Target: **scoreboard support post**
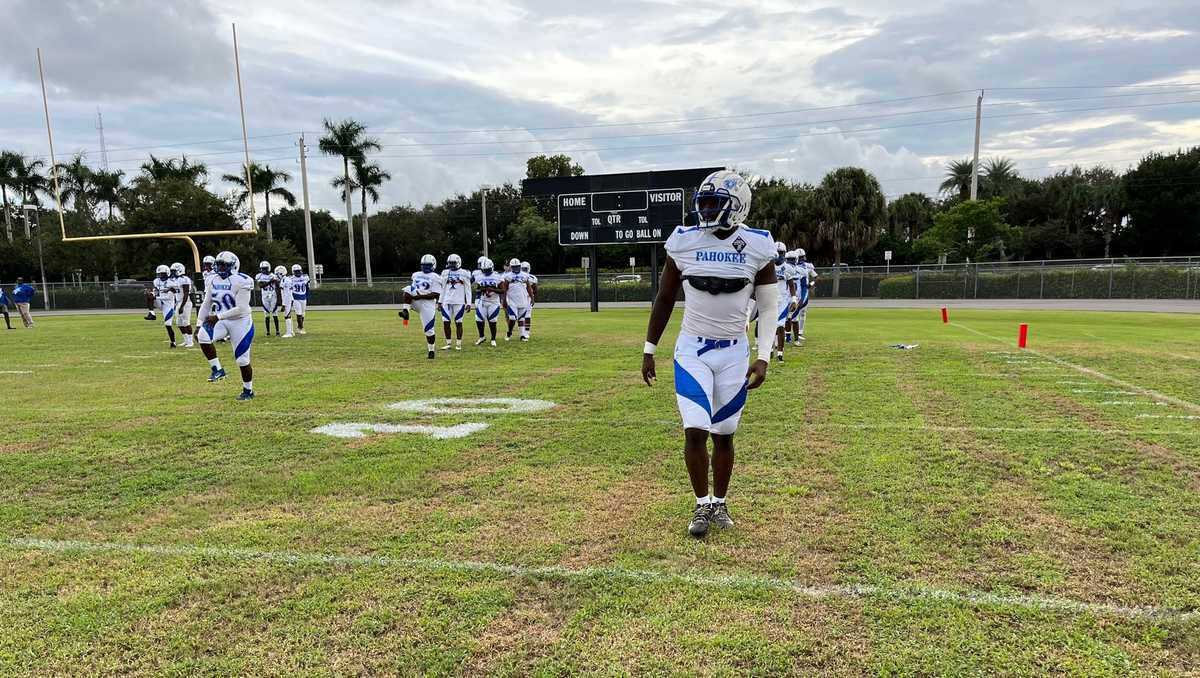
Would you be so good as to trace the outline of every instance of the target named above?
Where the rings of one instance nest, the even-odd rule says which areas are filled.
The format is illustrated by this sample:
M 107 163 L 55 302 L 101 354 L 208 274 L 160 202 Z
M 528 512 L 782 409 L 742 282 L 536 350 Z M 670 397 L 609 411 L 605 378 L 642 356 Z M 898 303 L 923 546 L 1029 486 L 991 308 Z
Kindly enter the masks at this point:
M 598 258 L 598 249 L 595 245 L 589 248 L 590 264 L 589 272 L 590 282 L 590 312 L 599 312 L 599 276 L 598 271 L 599 267 Z
M 657 296 L 659 281 L 658 244 L 650 244 L 650 275 L 651 297 L 652 302 Z

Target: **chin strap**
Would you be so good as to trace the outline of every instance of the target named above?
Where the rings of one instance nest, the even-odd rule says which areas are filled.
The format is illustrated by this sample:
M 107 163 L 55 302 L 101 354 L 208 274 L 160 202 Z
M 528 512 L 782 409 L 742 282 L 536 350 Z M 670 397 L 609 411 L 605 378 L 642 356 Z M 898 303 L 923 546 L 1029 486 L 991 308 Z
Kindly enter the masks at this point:
M 758 359 L 769 362 L 771 357 L 776 335 L 776 324 L 774 320 L 778 308 L 779 298 L 779 292 L 777 282 L 755 285 L 755 297 L 759 313 L 757 334 L 758 344 Z

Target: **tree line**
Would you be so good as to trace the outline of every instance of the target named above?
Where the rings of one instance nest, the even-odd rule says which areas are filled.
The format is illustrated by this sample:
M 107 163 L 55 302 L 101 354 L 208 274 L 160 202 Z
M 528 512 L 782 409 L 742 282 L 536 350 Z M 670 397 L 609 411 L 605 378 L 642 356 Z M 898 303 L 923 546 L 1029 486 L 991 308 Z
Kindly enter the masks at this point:
M 1121 175 L 1104 167 L 1072 167 L 1041 179 L 1022 178 L 1011 161 L 998 157 L 980 164 L 977 201 L 970 201 L 971 160 L 950 162 L 938 195 L 911 192 L 888 202 L 873 174 L 855 166 L 833 170 L 815 184 L 752 176 L 754 195 L 749 223 L 770 230 L 790 247 L 803 247 L 816 264 L 881 265 L 884 251 L 892 250 L 894 264 L 1082 257 L 1200 255 L 1200 146 L 1167 154 L 1150 154 Z M 223 197 L 208 189 L 208 166 L 190 159 L 149 156 L 134 176 L 89 166 L 84 156 L 77 155 L 56 167 L 67 232 L 73 236 L 238 229 L 248 221 L 250 200 L 261 199 L 264 211 L 256 212 L 259 234 L 236 238 L 199 238 L 204 252 L 232 249 L 251 267 L 263 258 L 274 263 L 304 262 L 304 220 L 290 172 L 254 163 L 244 172 L 220 177 L 235 188 Z M 469 264 L 483 250 L 483 188 L 422 206 L 398 205 L 371 212 L 391 175 L 369 157 L 383 147 L 357 120 L 326 121 L 317 148 L 323 154 L 341 159 L 343 172 L 329 183 L 345 204 L 345 215 L 322 210 L 311 211 L 314 250 L 328 277 L 356 276 L 360 260 L 366 277 L 408 275 L 424 253 L 460 253 Z M 578 267 L 583 250 L 559 247 L 553 200 L 522 195 L 514 182 L 486 189 L 489 256 L 498 263 L 515 256 L 531 262 L 538 272 L 552 273 Z M 155 239 L 62 243 L 56 215 L 48 208 L 39 212 L 45 264 L 49 280 L 147 278 L 157 263 L 190 260 L 190 251 L 181 241 Z M 53 205 L 52 173 L 43 161 L 8 151 L 0 152 L 0 195 L 4 234 L 0 239 L 0 280 L 21 276 L 36 279 L 38 262 L 35 238 L 26 238 L 21 204 Z M 564 154 L 529 158 L 525 177 L 579 176 L 585 170 Z M 623 267 L 631 255 L 645 262 L 648 246 L 602 247 L 601 266 Z

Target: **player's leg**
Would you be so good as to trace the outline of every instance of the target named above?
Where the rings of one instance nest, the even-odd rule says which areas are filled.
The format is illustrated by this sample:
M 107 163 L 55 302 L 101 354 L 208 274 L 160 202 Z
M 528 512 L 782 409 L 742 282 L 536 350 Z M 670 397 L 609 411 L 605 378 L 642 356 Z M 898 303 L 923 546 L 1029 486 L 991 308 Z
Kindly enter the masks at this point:
M 456 333 L 455 350 L 461 350 L 464 331 L 465 304 L 458 307 L 455 317 L 455 327 Z
M 511 340 L 514 327 L 517 321 L 514 308 L 510 305 L 506 305 L 505 311 L 506 313 L 507 327 L 507 331 L 505 339 L 507 341 Z
M 733 527 L 733 521 L 729 514 L 726 499 L 734 463 L 734 450 L 733 437 L 739 423 L 746 402 L 748 385 L 745 367 L 749 357 L 748 347 L 742 348 L 744 341 L 734 346 L 714 352 L 709 362 L 714 371 L 713 392 L 714 396 L 711 435 L 713 442 L 712 464 L 713 474 L 713 493 L 711 523 L 722 528 Z
M 242 401 L 254 398 L 251 361 L 251 348 L 255 332 L 255 324 L 251 315 L 240 319 L 221 321 L 229 325 L 229 331 L 234 350 L 234 357 L 241 374 L 243 389 L 237 399 Z
M 294 336 L 293 331 L 293 302 L 286 302 L 284 310 L 285 324 L 285 332 L 282 338 L 291 338 Z
M 520 326 L 520 340 L 527 342 L 529 339 L 529 314 L 532 310 L 528 307 L 524 307 L 518 310 L 518 323 Z
M 695 509 L 689 521 L 689 532 L 694 536 L 704 536 L 708 531 L 711 506 L 708 478 L 709 460 L 707 443 L 712 422 L 712 412 L 713 372 L 700 352 L 705 350 L 703 339 L 694 336 L 680 335 L 676 344 L 674 358 L 674 372 L 677 403 L 684 426 L 684 459 L 695 498 Z
M 201 324 L 198 335 L 201 352 L 209 363 L 211 372 L 208 381 L 215 382 L 224 379 L 226 374 L 216 353 L 214 342 L 226 336 L 228 328 L 219 321 L 213 325 Z
M 777 361 L 783 362 L 784 358 L 784 347 L 786 344 L 786 328 L 790 311 L 789 299 L 785 297 L 781 297 L 776 318 L 776 337 L 775 341 L 776 357 Z
M 527 339 L 531 338 L 532 318 L 533 307 L 531 305 L 526 315 L 525 324 L 525 332 Z
M 490 330 L 490 346 L 496 346 L 498 320 L 500 313 L 500 307 L 499 303 L 497 303 L 490 308 L 487 317 Z
M 295 309 L 297 324 L 297 328 L 298 334 L 305 335 L 306 333 L 305 327 L 306 305 L 306 300 L 294 300 L 293 305 Z
M 803 301 L 797 317 L 797 336 L 799 341 L 804 341 L 805 337 L 804 333 L 805 329 L 807 310 L 807 301 Z
M 176 345 L 176 340 L 173 327 L 175 319 L 175 308 L 173 302 L 162 302 L 161 307 L 163 312 L 164 322 L 163 324 L 169 339 L 170 347 L 175 349 Z
M 485 317 L 484 304 L 482 300 L 478 300 L 475 306 L 475 318 L 478 334 L 478 338 L 475 344 L 477 346 L 482 344 L 486 341 L 485 336 Z
M 0 304 L 0 313 L 2 313 L 7 329 L 11 330 L 14 329 L 11 324 L 10 316 L 7 305 Z M 482 335 L 482 329 L 481 331 L 481 337 Z
M 436 330 L 437 311 L 435 306 L 435 302 L 431 300 L 416 300 L 413 305 L 418 312 L 425 336 L 427 352 L 427 357 L 431 359 L 435 358 Z
M 271 336 L 271 312 L 269 306 L 264 298 L 263 307 L 263 315 L 266 332 L 265 331 L 266 336 Z
M 154 293 L 147 289 L 144 295 L 148 312 L 144 319 L 152 321 L 156 319 L 155 312 L 157 304 Z
M 183 306 L 181 314 L 177 318 L 181 328 L 181 332 L 183 336 L 183 344 L 185 348 L 190 348 L 194 346 L 194 342 L 193 329 L 191 324 L 192 308 L 190 301 Z
M 440 314 L 442 318 L 442 322 L 443 334 L 445 339 L 445 343 L 442 347 L 442 351 L 450 349 L 452 340 L 451 335 L 452 313 L 452 307 L 443 303 L 440 307 Z

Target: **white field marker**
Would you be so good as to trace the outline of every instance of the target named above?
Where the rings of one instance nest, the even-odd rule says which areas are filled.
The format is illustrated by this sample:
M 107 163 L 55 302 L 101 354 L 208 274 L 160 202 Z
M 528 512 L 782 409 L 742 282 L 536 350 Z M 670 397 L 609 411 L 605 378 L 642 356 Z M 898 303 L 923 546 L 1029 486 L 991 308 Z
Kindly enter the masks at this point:
M 407 570 L 418 569 L 430 572 L 453 572 L 533 579 L 591 581 L 599 579 L 637 584 L 662 583 L 729 589 L 766 589 L 796 594 L 811 599 L 875 599 L 900 602 L 937 601 L 960 605 L 1038 610 L 1069 614 L 1106 616 L 1135 620 L 1155 620 L 1173 622 L 1188 622 L 1200 616 L 1200 612 L 1157 606 L 1131 606 L 1105 602 L 1089 602 L 1050 596 L 936 589 L 918 585 L 891 587 L 856 584 L 807 585 L 791 580 L 757 575 L 707 575 L 612 567 L 594 567 L 575 569 L 562 566 L 527 566 L 490 562 L 361 555 L 344 555 L 236 548 L 15 538 L 0 542 L 11 549 L 60 553 L 101 553 L 186 558 L 218 559 L 236 562 L 259 561 L 286 566 L 318 566 L 376 568 Z
M 543 400 L 510 398 L 451 398 L 450 397 L 396 402 L 388 405 L 388 409 L 427 414 L 492 414 L 529 413 L 547 410 L 557 406 L 552 402 Z
M 1044 358 L 1059 365 L 1073 369 L 1089 376 L 1107 381 L 1122 388 L 1138 392 L 1162 403 L 1175 405 L 1195 412 L 1200 413 L 1200 405 L 1183 399 L 1172 396 L 1125 381 L 1090 368 L 1072 363 L 1057 357 L 1026 348 L 1025 351 Z M 998 342 L 1007 343 L 1004 339 L 987 334 L 975 329 L 953 321 L 951 324 L 978 335 Z
M 333 423 L 311 429 L 310 432 L 341 438 L 361 438 L 366 436 L 368 432 L 382 434 L 392 434 L 401 433 L 426 435 L 435 439 L 448 439 L 463 438 L 484 430 L 488 428 L 488 423 L 465 423 L 452 426 L 375 424 L 367 423 Z
M 34 373 L 30 370 L 4 370 L 0 372 L 0 374 L 13 375 L 25 375 Z
M 1139 401 L 1131 400 L 1111 400 L 1109 401 L 1101 401 L 1099 404 L 1103 406 L 1116 406 L 1127 405 L 1150 404 Z
M 1102 394 L 1107 395 L 1139 395 L 1133 391 L 1109 390 L 1085 389 L 1080 389 L 1071 389 L 1072 393 Z
M 112 360 L 102 359 L 96 359 L 92 362 L 104 364 L 110 364 L 114 362 Z
M 1172 415 L 1150 414 L 1138 414 L 1135 418 L 1146 419 L 1167 419 L 1190 420 L 1200 420 L 1200 415 Z
M 1056 384 L 1065 385 L 1093 385 L 1092 382 L 1085 381 L 1069 380 L 1060 380 L 1055 382 Z

